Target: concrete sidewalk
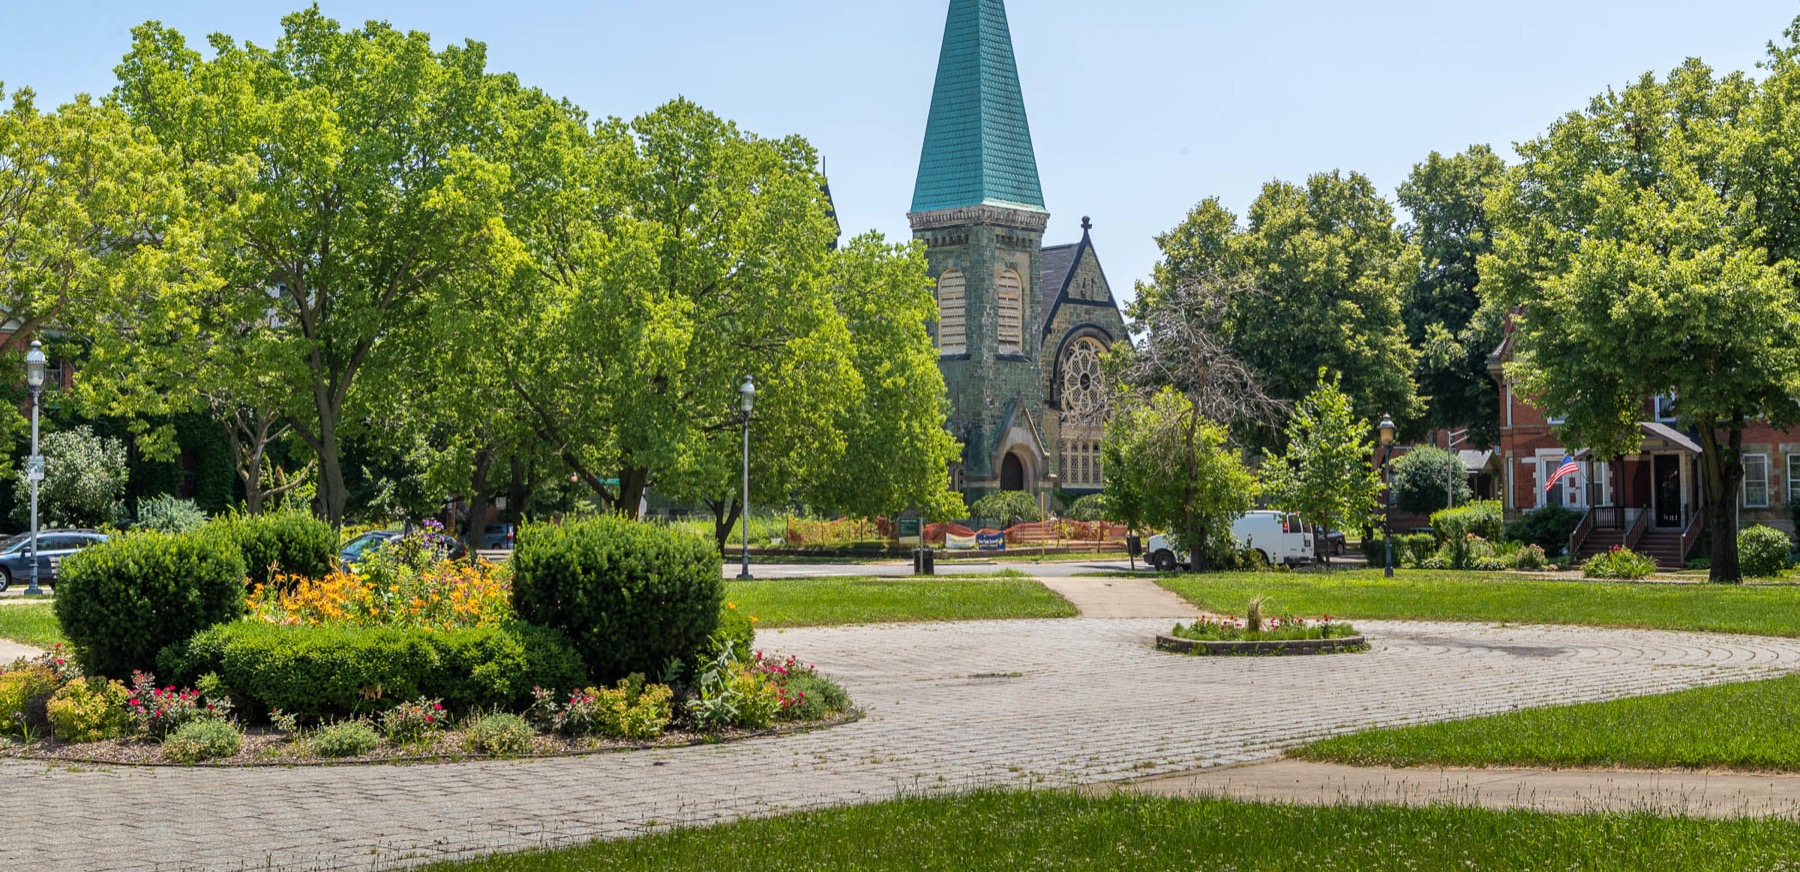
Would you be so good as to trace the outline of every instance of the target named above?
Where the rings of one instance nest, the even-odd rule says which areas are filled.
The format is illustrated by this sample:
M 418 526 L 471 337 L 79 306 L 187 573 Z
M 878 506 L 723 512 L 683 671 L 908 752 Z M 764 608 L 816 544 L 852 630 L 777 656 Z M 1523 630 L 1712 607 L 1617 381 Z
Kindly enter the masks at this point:
M 17 659 L 34 657 L 43 652 L 37 649 L 0 638 L 0 664 L 7 664 Z
M 1129 578 L 1036 577 L 1036 581 L 1065 598 L 1077 607 L 1084 618 L 1194 618 L 1200 616 L 1201 612 L 1184 600 L 1148 579 Z
M 1281 759 L 1154 778 L 1108 788 L 1179 797 L 1216 796 L 1242 800 L 1319 805 L 1341 804 L 1442 805 L 1472 806 L 1498 810 L 1525 809 L 1552 812 L 1650 812 L 1708 818 L 1773 817 L 1800 820 L 1800 776 L 1727 772 L 1509 769 L 1403 769 L 1348 766 Z

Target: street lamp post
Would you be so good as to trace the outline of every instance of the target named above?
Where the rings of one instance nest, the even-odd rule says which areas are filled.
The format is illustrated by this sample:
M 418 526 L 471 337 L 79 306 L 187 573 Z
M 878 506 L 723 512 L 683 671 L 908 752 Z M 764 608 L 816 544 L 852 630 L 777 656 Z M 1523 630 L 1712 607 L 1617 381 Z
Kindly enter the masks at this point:
M 752 379 L 747 377 L 740 388 L 741 410 L 743 429 L 743 471 L 741 500 L 742 510 L 742 528 L 741 569 L 738 580 L 749 580 L 753 578 L 749 568 L 748 531 L 750 509 L 749 496 L 749 430 L 756 389 Z
M 39 563 L 38 556 L 39 534 L 39 485 L 44 475 L 44 461 L 39 448 L 39 420 L 40 400 L 46 374 L 47 359 L 38 340 L 33 340 L 25 359 L 27 384 L 32 396 L 32 445 L 27 467 L 27 475 L 30 485 L 30 520 L 31 534 L 30 543 L 31 565 L 26 596 L 41 596 L 43 593 L 39 585 Z
M 1386 503 L 1383 514 L 1384 522 L 1385 575 L 1388 579 L 1394 577 L 1391 524 L 1391 513 L 1393 502 L 1390 461 L 1395 439 L 1396 427 L 1390 416 L 1385 415 L 1379 424 L 1380 442 L 1383 449 L 1382 467 L 1384 480 L 1386 484 Z
M 1058 475 L 1054 472 L 1047 473 L 1048 490 L 1040 490 L 1040 519 L 1042 523 L 1049 523 L 1049 515 L 1047 506 L 1049 490 L 1054 490 L 1059 479 Z M 1047 544 L 1046 537 L 1040 535 L 1040 560 L 1047 558 Z

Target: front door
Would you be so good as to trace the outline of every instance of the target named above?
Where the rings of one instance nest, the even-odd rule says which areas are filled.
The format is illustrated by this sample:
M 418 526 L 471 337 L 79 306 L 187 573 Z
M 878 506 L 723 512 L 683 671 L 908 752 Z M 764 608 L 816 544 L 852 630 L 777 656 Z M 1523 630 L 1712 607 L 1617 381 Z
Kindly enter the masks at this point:
M 1017 454 L 1009 453 L 1003 457 L 1001 472 L 1001 491 L 1025 491 L 1025 481 L 1024 466 Z
M 1683 528 L 1681 458 L 1677 455 L 1653 455 L 1654 522 L 1658 528 Z

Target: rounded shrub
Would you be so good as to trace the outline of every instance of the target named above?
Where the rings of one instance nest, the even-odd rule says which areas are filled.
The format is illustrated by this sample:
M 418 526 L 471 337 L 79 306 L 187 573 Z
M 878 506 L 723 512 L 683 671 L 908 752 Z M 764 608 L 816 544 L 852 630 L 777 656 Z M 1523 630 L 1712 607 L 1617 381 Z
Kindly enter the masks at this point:
M 0 735 L 28 736 L 48 725 L 47 702 L 58 688 L 59 679 L 55 671 L 35 663 L 0 672 Z
M 202 761 L 237 756 L 242 746 L 242 734 L 232 722 L 221 718 L 207 718 L 186 723 L 172 733 L 163 740 L 162 749 L 164 756 L 177 763 L 189 764 Z
M 514 714 L 497 713 L 483 716 L 470 725 L 464 734 L 465 747 L 473 753 L 499 757 L 513 757 L 528 753 L 532 747 L 534 731 L 528 722 L 522 717 Z
M 177 534 L 146 532 L 125 534 L 72 555 L 60 570 L 53 610 L 86 675 L 124 679 L 134 670 L 153 670 L 158 652 L 216 624 L 233 620 L 244 615 L 244 562 L 232 543 L 202 531 Z
M 164 674 L 182 683 L 211 672 L 240 704 L 259 714 L 275 708 L 309 720 L 384 711 L 398 702 L 423 697 L 441 700 L 455 712 L 498 707 L 521 707 L 529 702 L 534 686 L 562 690 L 584 686 L 588 680 L 580 659 L 561 632 L 524 625 L 430 631 L 422 629 L 283 626 L 254 621 L 241 621 L 212 628 L 164 652 L 159 661 Z
M 1657 568 L 1653 558 L 1616 545 L 1611 550 L 1591 556 L 1582 566 L 1584 578 L 1638 580 L 1648 578 L 1656 572 Z
M 51 696 L 46 706 L 48 722 L 55 737 L 61 741 L 72 743 L 88 743 L 123 737 L 132 727 L 132 720 L 126 706 L 131 694 L 121 682 L 94 678 L 78 678 L 66 684 Z
M 302 512 L 286 511 L 259 515 L 237 515 L 217 517 L 208 528 L 236 545 L 242 556 L 250 585 L 265 585 L 281 574 L 320 579 L 335 569 L 338 555 L 338 536 L 328 524 Z
M 375 729 L 365 721 L 359 719 L 340 722 L 323 727 L 316 731 L 307 742 L 311 751 L 320 757 L 335 758 L 363 756 L 380 746 L 382 739 Z
M 673 528 L 630 521 L 616 516 L 526 527 L 519 536 L 512 561 L 514 569 L 513 603 L 519 619 L 561 630 L 569 636 L 595 679 L 609 682 L 633 673 L 658 674 L 672 661 L 687 661 L 700 651 L 718 626 L 724 591 L 720 556 L 708 539 Z
M 1747 577 L 1768 578 L 1781 576 L 1785 570 L 1791 547 L 1790 537 L 1780 531 L 1765 525 L 1756 525 L 1739 532 L 1738 543 L 1741 570 Z
M 1427 515 L 1447 507 L 1448 488 L 1454 487 L 1456 504 L 1463 505 L 1474 495 L 1467 482 L 1467 470 L 1459 456 L 1432 446 L 1421 446 L 1393 461 L 1391 468 L 1395 503 L 1403 510 L 1411 514 Z
M 1582 513 L 1558 506 L 1546 506 L 1526 514 L 1517 520 L 1506 524 L 1504 528 L 1504 539 L 1538 546 L 1550 557 L 1561 555 L 1566 551 L 1570 536 L 1583 519 Z

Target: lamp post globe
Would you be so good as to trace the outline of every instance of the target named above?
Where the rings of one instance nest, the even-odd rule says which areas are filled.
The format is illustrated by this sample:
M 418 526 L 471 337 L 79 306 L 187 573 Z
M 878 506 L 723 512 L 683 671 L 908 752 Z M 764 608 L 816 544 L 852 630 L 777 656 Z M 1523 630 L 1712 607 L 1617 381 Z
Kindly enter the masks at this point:
M 750 522 L 749 483 L 749 429 L 754 403 L 756 388 L 752 378 L 746 377 L 739 390 L 743 430 L 743 455 L 741 503 L 742 509 L 740 522 L 742 526 L 740 580 L 749 580 L 753 578 L 749 565 L 749 548 L 748 526 Z
M 30 545 L 31 565 L 26 596 L 41 596 L 43 592 L 39 584 L 39 514 L 38 509 L 39 485 L 44 473 L 44 462 L 39 449 L 39 419 L 42 389 L 46 380 L 47 360 L 40 341 L 34 339 L 25 358 L 26 380 L 32 399 L 32 442 L 27 474 L 30 485 Z

